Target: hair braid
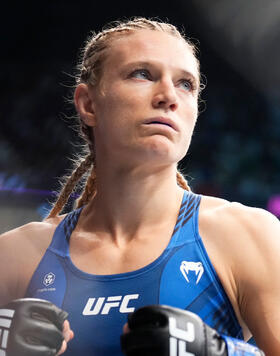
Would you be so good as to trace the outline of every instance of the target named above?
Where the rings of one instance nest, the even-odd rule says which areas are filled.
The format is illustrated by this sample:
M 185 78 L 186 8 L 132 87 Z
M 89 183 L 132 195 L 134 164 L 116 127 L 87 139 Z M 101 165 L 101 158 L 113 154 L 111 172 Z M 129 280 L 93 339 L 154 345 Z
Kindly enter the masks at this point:
M 54 217 L 59 214 L 68 200 L 70 195 L 80 179 L 84 174 L 88 171 L 92 164 L 92 155 L 91 153 L 86 156 L 86 157 L 74 171 L 64 186 L 58 198 L 48 216 L 48 218 L 53 217 Z
M 90 153 L 91 151 L 92 163 L 92 169 L 89 176 L 88 177 L 84 190 L 81 197 L 78 199 L 77 204 L 77 208 L 82 207 L 80 206 L 84 205 L 89 202 L 89 200 L 95 196 L 96 192 L 96 181 L 95 160 L 95 156 L 94 137 L 93 133 L 90 127 L 82 123 L 81 128 L 81 132 L 82 136 L 87 143 L 89 148 Z
M 95 168 L 93 165 L 93 167 L 90 174 L 88 178 L 83 192 L 81 197 L 78 199 L 77 204 L 77 208 L 79 208 L 86 204 L 92 199 L 93 199 L 97 191 L 96 188 L 96 175 Z
M 178 171 L 177 172 L 177 176 L 176 174 L 177 180 L 177 184 L 182 188 L 186 190 L 191 191 L 191 190 L 190 186 L 189 186 L 187 181 L 182 174 Z
M 95 153 L 94 140 L 94 136 L 92 131 L 91 128 L 82 122 L 80 126 L 80 134 L 84 140 L 87 144 L 89 149 L 89 151 L 92 156 L 93 162 L 91 163 L 94 163 L 95 159 Z

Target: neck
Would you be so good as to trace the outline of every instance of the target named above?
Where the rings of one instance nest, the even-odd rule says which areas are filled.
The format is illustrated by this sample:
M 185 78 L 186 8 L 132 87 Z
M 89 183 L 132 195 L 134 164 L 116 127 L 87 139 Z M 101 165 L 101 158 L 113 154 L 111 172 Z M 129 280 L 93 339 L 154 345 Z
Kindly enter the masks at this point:
M 176 221 L 182 198 L 183 190 L 177 185 L 176 178 L 176 167 L 169 166 L 149 173 L 136 169 L 125 172 L 121 170 L 110 170 L 101 172 L 97 172 L 97 195 L 87 206 L 83 212 L 83 228 L 88 231 L 101 231 L 111 238 L 117 240 L 124 239 L 129 240 L 140 234 L 142 235 L 156 227 L 160 228 Z

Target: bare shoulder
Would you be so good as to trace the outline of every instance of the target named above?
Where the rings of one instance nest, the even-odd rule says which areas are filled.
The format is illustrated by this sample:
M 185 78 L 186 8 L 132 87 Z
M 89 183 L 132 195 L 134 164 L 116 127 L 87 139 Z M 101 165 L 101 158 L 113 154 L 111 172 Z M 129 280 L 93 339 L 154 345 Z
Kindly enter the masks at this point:
M 31 222 L 11 230 L 4 233 L 0 235 L 0 250 L 11 247 L 15 248 L 23 243 L 26 245 L 27 244 L 31 243 L 39 246 L 44 244 L 50 235 L 55 229 L 58 224 L 60 219 L 58 218 L 49 219 L 41 222 Z
M 253 243 L 268 245 L 270 241 L 272 244 L 279 243 L 280 222 L 276 217 L 264 209 L 246 206 L 240 203 L 234 202 L 230 202 L 226 200 L 218 198 L 204 196 L 202 199 L 200 215 L 201 213 L 201 222 L 209 229 L 213 228 L 217 231 L 223 232 L 225 238 L 230 235 L 231 237 L 236 236 L 236 240 L 239 240 L 239 235 L 243 243 L 247 241 L 244 238 L 244 234 Z
M 229 266 L 236 269 L 239 274 L 240 262 L 244 268 L 247 263 L 254 265 L 253 260 L 260 259 L 266 263 L 267 257 L 277 256 L 280 261 L 280 222 L 275 216 L 263 209 L 253 207 L 249 207 L 239 203 L 226 201 L 222 199 L 209 197 L 202 197 L 199 221 L 199 227 L 202 237 L 204 237 L 206 245 L 216 253 L 221 255 L 220 260 L 226 261 Z
M 50 243 L 54 232 L 61 219 L 60 217 L 52 219 L 46 220 L 42 222 L 32 222 L 19 227 L 4 233 L 0 237 L 0 281 L 1 285 L 0 298 L 0 305 L 5 303 L 6 301 L 23 296 L 28 283 L 35 269 Z

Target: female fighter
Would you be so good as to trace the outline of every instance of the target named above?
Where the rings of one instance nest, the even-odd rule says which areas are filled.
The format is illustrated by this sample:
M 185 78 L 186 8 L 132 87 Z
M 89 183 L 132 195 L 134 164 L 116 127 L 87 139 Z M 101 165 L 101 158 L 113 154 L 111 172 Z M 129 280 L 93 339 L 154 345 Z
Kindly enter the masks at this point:
M 228 344 L 225 353 L 210 351 L 211 336 L 204 336 L 205 323 L 217 332 L 213 338 L 217 341 L 217 335 L 224 335 L 247 341 L 252 335 L 261 349 L 269 356 L 278 356 L 280 352 L 280 277 L 280 225 L 277 219 L 265 211 L 216 198 L 194 194 L 177 168 L 178 163 L 187 153 L 198 116 L 198 101 L 201 87 L 199 64 L 194 46 L 172 25 L 142 18 L 137 18 L 116 24 L 89 39 L 83 51 L 74 97 L 82 134 L 87 144 L 87 153 L 77 166 L 62 191 L 48 218 L 42 222 L 33 222 L 2 235 L 0 241 L 0 313 L 2 333 L 1 355 L 52 355 L 65 353 L 65 355 L 121 355 L 120 336 L 128 315 L 147 305 L 165 305 L 186 310 L 196 314 L 204 321 L 200 327 L 190 320 L 185 337 L 198 343 L 210 355 L 235 355 Z M 84 189 L 75 209 L 67 215 L 59 215 L 70 194 L 83 176 L 87 176 Z M 170 355 L 176 355 L 176 327 L 177 313 L 169 310 Z M 129 327 L 125 327 L 128 336 L 138 324 L 133 317 Z M 180 355 L 199 354 L 184 348 Z M 259 351 L 250 351 L 248 346 L 247 355 L 257 355 Z M 156 325 L 150 325 L 148 336 Z

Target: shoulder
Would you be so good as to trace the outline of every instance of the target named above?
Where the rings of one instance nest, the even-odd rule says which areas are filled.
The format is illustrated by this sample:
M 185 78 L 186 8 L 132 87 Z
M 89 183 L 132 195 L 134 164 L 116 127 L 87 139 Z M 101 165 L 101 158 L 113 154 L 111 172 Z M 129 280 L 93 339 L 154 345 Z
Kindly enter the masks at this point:
M 274 244 L 279 242 L 280 222 L 274 215 L 263 209 L 253 207 L 249 207 L 236 202 L 230 202 L 226 200 L 212 197 L 203 196 L 202 198 L 200 216 L 201 223 L 210 230 L 213 229 L 218 232 L 223 233 L 223 236 L 235 236 L 238 243 L 241 238 L 243 243 L 248 242 L 254 243 L 267 245 L 270 243 Z
M 31 222 L 11 230 L 4 233 L 0 235 L 0 245 L 1 249 L 0 250 L 4 248 L 15 247 L 19 244 L 23 243 L 26 244 L 39 242 L 44 243 L 45 240 L 48 240 L 49 235 L 53 232 L 61 220 L 59 216 L 56 218 L 50 219 L 40 222 Z
M 199 219 L 199 227 L 202 235 L 206 237 L 208 243 L 213 244 L 220 247 L 222 252 L 229 264 L 238 266 L 241 261 L 245 263 L 251 258 L 255 260 L 259 258 L 265 261 L 269 255 L 280 255 L 280 222 L 274 215 L 263 209 L 253 207 L 249 207 L 239 203 L 231 202 L 221 199 L 209 197 L 202 197 L 201 207 Z M 239 253 L 246 250 L 246 261 L 243 261 L 245 254 Z
M 29 281 L 36 267 L 40 261 L 51 241 L 54 232 L 62 217 L 60 217 L 40 222 L 32 222 L 11 230 L 0 235 L 0 271 L 1 269 L 0 280 L 1 287 L 0 296 L 0 304 L 4 304 L 6 301 L 17 298 L 22 297 Z

